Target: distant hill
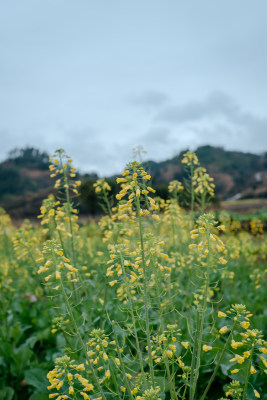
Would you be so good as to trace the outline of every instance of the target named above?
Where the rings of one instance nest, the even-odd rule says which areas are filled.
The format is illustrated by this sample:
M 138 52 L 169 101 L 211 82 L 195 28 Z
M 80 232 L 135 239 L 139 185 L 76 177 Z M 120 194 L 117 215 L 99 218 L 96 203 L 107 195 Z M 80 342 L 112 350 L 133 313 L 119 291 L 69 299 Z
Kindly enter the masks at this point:
M 16 149 L 8 154 L 8 158 L 0 164 L 0 206 L 5 208 L 13 218 L 19 218 L 32 217 L 37 215 L 43 199 L 54 191 L 49 169 L 49 157 L 47 153 L 29 147 L 24 149 Z M 215 181 L 217 198 L 220 200 L 258 198 L 267 198 L 267 153 L 259 155 L 234 151 L 227 151 L 220 147 L 203 146 L 195 150 L 202 166 L 206 168 Z M 157 190 L 158 194 L 167 197 L 167 186 L 169 181 L 174 179 L 183 180 L 185 175 L 181 162 L 182 156 L 186 149 L 172 159 L 161 162 L 148 161 L 144 163 L 152 176 L 152 183 Z M 80 207 L 82 212 L 93 214 L 100 212 L 92 185 L 97 178 L 95 174 L 79 175 L 83 183 L 81 190 L 81 203 Z M 115 178 L 108 178 L 112 188 L 116 190 Z
M 216 193 L 220 200 L 228 199 L 232 197 L 241 198 L 252 198 L 267 197 L 267 152 L 263 155 L 258 155 L 234 151 L 227 151 L 220 147 L 207 146 L 200 146 L 196 151 L 198 157 L 201 165 L 207 169 L 210 175 L 214 178 L 216 187 Z M 182 180 L 184 176 L 183 166 L 181 163 L 184 151 L 177 156 L 169 160 L 159 162 L 149 161 L 145 163 L 147 168 L 150 169 L 155 184 L 162 184 L 174 179 Z
M 53 189 L 53 184 L 50 177 L 49 166 L 49 157 L 47 153 L 43 153 L 36 149 L 28 147 L 24 149 L 16 149 L 10 152 L 7 159 L 0 164 L 0 206 L 6 209 L 14 218 L 29 217 L 37 215 L 42 201 Z

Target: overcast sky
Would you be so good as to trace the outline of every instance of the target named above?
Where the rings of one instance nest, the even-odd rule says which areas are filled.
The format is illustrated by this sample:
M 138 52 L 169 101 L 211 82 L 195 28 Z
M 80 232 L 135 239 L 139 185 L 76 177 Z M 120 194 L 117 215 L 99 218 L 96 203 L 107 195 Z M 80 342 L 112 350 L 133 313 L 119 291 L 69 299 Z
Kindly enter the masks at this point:
M 142 144 L 147 151 L 147 159 L 162 160 L 172 157 L 185 148 L 193 149 L 202 144 L 222 145 L 226 148 L 254 152 L 267 151 L 267 1 L 221 0 L 54 0 L 0 0 L 0 159 L 3 160 L 11 149 L 28 145 L 50 152 L 58 148 L 64 148 L 74 159 L 75 164 L 83 171 L 95 171 L 101 174 L 109 174 L 121 171 L 125 163 L 132 159 L 132 148 Z

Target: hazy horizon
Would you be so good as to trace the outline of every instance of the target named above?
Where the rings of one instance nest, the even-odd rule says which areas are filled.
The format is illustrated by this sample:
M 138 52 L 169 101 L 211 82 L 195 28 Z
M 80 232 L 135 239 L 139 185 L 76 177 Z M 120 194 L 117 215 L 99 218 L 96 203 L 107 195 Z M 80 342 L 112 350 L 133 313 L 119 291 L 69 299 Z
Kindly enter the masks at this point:
M 174 158 L 179 156 L 180 154 L 189 150 L 195 151 L 202 147 L 208 146 L 212 145 L 208 144 L 203 144 L 194 149 L 186 148 L 183 149 L 176 154 L 172 157 L 160 159 L 156 160 L 152 158 L 149 158 L 146 152 L 141 154 L 141 161 L 144 162 L 148 161 L 157 162 L 161 162 L 168 161 Z M 122 169 L 113 173 L 107 174 L 101 174 L 97 171 L 91 170 L 90 171 L 81 169 L 82 168 L 78 168 L 78 172 L 82 174 L 96 174 L 100 177 L 108 177 L 116 175 L 121 173 L 126 164 L 125 164 Z M 11 149 L 11 153 L 13 149 L 14 150 L 19 149 L 17 150 L 28 148 L 33 148 L 40 151 L 42 154 L 42 152 L 46 152 L 50 157 L 54 152 L 50 152 L 50 153 L 42 149 L 33 146 L 27 145 L 24 147 Z M 140 156 L 135 156 L 137 155 L 133 153 L 135 149 L 133 149 L 132 154 L 128 161 L 126 162 L 129 162 L 133 160 L 137 160 L 140 161 Z M 225 149 L 224 146 L 212 146 L 212 147 L 216 148 L 220 148 L 226 151 L 239 152 L 241 151 L 240 150 L 234 149 Z M 245 154 L 245 153 L 252 154 L 260 156 L 265 154 L 266 152 L 267 151 L 257 152 L 241 152 Z M 4 159 L 0 160 L 0 162 L 6 161 L 8 159 L 9 153 L 8 153 L 6 157 Z M 76 168 L 75 158 L 73 161 L 73 164 Z M 143 147 L 142 150 L 146 150 Z M 57 150 L 56 148 L 55 151 Z

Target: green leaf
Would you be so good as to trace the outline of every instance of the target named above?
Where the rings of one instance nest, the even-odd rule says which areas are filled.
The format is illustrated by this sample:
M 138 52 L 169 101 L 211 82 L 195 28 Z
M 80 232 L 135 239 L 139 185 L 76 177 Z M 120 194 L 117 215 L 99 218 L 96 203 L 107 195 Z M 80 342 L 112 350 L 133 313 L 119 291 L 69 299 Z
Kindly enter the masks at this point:
M 30 397 L 29 400 L 48 400 L 49 398 L 49 397 L 48 393 L 38 392 L 33 393 Z
M 12 400 L 14 393 L 14 389 L 10 387 L 6 387 L 0 390 L 0 400 Z
M 15 350 L 15 354 L 12 355 L 13 362 L 11 366 L 11 372 L 13 376 L 20 376 L 26 368 L 34 354 L 30 349 L 21 347 Z
M 30 385 L 43 392 L 47 392 L 48 381 L 46 377 L 46 373 L 44 370 L 37 368 L 32 368 L 34 369 L 27 370 L 25 373 L 25 378 L 28 385 Z
M 23 348 L 22 347 L 33 349 L 34 346 L 38 340 L 37 336 L 31 336 L 19 347 Z
M 9 360 L 12 355 L 13 354 L 14 354 L 12 345 L 8 343 L 1 343 L 0 348 L 0 355 L 2 355 L 3 356 L 5 360 Z

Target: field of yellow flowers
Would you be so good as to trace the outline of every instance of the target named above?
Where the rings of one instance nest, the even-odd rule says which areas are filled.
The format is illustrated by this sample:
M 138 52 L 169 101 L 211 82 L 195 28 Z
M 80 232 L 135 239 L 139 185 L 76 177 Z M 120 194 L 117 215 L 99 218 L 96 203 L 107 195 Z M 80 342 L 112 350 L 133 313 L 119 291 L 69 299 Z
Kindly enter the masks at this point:
M 266 303 L 266 272 L 267 244 L 261 221 L 253 220 L 246 231 L 224 211 L 216 213 L 206 210 L 209 201 L 214 194 L 213 180 L 199 163 L 195 153 L 186 152 L 182 162 L 187 172 L 186 182 L 171 181 L 169 185 L 170 198 L 166 202 L 158 197 L 150 183 L 151 177 L 139 161 L 129 163 L 117 181 L 121 189 L 114 200 L 110 195 L 110 187 L 104 179 L 96 181 L 95 188 L 105 212 L 99 221 L 83 224 L 79 221 L 77 209 L 80 181 L 76 181 L 76 171 L 70 158 L 61 150 L 57 150 L 51 159 L 50 172 L 58 192 L 57 199 L 52 196 L 44 200 L 39 218 L 41 224 L 33 226 L 27 221 L 17 230 L 4 210 L 0 211 L 1 258 L 0 279 L 0 320 L 0 400 L 43 400 L 48 399 L 100 400 L 118 399 L 143 400 L 266 399 L 267 343 L 264 338 L 264 307 Z M 178 203 L 182 192 L 188 196 L 188 210 L 182 209 Z

